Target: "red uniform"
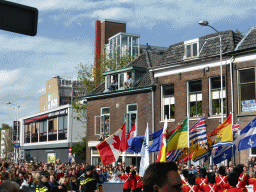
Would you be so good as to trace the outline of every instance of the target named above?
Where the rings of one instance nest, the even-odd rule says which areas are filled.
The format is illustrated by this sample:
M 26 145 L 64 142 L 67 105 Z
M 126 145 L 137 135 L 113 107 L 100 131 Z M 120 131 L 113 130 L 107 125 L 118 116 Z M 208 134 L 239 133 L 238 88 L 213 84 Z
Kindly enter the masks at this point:
M 131 191 L 134 191 L 136 188 L 137 184 L 137 180 L 136 176 L 138 175 L 132 175 L 131 173 L 130 177 L 131 185 Z
M 253 192 L 255 192 L 256 190 L 256 179 L 255 178 L 251 178 L 250 180 L 249 178 L 249 184 L 252 184 L 253 186 Z
M 198 178 L 195 180 L 195 184 L 196 182 L 199 186 L 199 192 L 202 192 L 202 188 L 204 184 L 208 184 L 207 178 Z
M 131 189 L 131 174 L 125 173 L 127 174 L 122 175 L 120 178 L 125 181 L 123 187 L 123 189 Z
M 220 190 L 221 188 L 221 186 L 216 184 L 204 184 L 201 188 L 202 191 L 205 192 L 216 192 Z
M 247 184 L 248 186 L 248 182 L 249 178 L 248 174 L 240 174 L 240 178 L 239 176 L 237 187 L 241 189 L 245 192 L 247 192 L 248 191 L 246 187 Z
M 235 187 L 232 187 L 229 189 L 224 190 L 224 192 L 243 192 L 243 190 Z
M 228 181 L 228 177 L 226 176 L 219 176 L 215 178 L 216 184 L 218 184 L 220 187 L 219 192 L 223 192 L 225 189 L 225 185 Z
M 183 184 L 181 187 L 184 191 L 185 192 L 198 192 L 199 186 L 197 185 L 187 185 Z
M 182 181 L 183 184 L 188 185 L 188 180 L 184 178 Z
M 136 179 L 137 183 L 136 187 L 136 191 L 141 191 L 143 187 L 143 185 L 141 177 L 138 175 L 136 175 Z

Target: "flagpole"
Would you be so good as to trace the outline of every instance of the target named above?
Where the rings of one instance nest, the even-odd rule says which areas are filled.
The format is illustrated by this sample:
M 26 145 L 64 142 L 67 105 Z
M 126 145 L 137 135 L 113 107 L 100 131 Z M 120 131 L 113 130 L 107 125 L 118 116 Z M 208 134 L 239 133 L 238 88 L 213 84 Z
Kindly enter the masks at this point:
M 191 163 L 189 149 L 190 144 L 189 141 L 190 143 L 189 136 L 189 116 L 187 116 L 187 123 L 188 137 L 188 164 L 190 168 Z

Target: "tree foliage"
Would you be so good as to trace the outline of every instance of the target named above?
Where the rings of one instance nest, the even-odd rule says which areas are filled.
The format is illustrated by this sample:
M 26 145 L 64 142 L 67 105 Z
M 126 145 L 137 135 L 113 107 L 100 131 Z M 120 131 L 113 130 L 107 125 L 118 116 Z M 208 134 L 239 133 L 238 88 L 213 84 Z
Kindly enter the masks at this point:
M 84 159 L 85 161 L 86 157 L 86 153 L 87 141 L 86 137 L 87 136 L 83 137 L 81 141 L 77 143 L 72 146 L 72 153 L 76 155 L 82 155 L 82 159 Z

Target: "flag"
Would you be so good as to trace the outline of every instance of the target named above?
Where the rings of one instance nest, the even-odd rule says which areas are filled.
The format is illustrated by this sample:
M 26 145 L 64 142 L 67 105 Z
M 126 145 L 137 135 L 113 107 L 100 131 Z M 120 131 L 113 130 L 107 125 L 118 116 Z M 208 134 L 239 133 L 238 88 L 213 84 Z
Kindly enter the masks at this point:
M 167 132 L 167 128 L 168 124 L 167 123 L 167 119 L 165 119 L 164 127 L 163 130 L 162 134 L 161 145 L 157 160 L 156 162 L 166 162 L 166 144 Z
M 166 161 L 168 162 L 171 161 L 176 161 L 179 157 L 182 152 L 182 150 L 180 149 L 176 149 L 178 150 L 175 150 L 168 152 L 167 153 Z
M 121 152 L 122 152 L 126 151 L 129 146 L 128 145 L 126 135 L 126 123 L 124 123 L 121 129 L 125 130 L 122 132 L 120 147 Z
M 209 151 L 205 148 L 202 148 L 194 152 L 192 156 L 192 160 L 195 162 L 202 159 L 204 160 L 204 163 L 208 158 L 209 157 L 211 156 L 211 151 Z
M 199 149 L 197 148 L 202 148 L 206 146 L 207 144 L 206 132 L 205 117 L 203 117 L 190 129 L 189 134 L 190 148 L 189 146 L 190 153 L 194 152 L 195 151 Z
M 96 146 L 97 150 L 98 149 L 103 165 L 107 165 L 114 162 L 118 160 L 118 158 L 121 153 L 121 145 L 122 139 L 121 141 L 122 135 L 123 134 L 124 134 L 126 130 L 125 129 L 125 123 L 121 128 L 117 130 L 114 134 L 109 137 Z
M 143 177 L 143 176 L 145 172 L 145 171 L 149 165 L 149 134 L 148 125 L 145 132 L 144 142 L 143 140 L 143 142 L 141 152 L 141 158 L 140 165 L 139 176 L 142 177 Z
M 231 115 L 229 115 L 225 121 L 220 125 L 211 133 L 207 135 L 208 139 L 210 139 L 210 143 L 211 147 L 217 147 L 225 145 L 231 145 L 233 140 L 232 126 L 231 119 Z
M 136 123 L 134 123 L 134 126 L 133 124 L 132 128 L 129 133 L 127 137 L 127 140 L 129 140 L 129 139 L 137 136 L 136 129 Z
M 223 146 L 220 150 L 219 152 L 216 152 L 214 157 L 213 158 L 214 164 L 217 164 L 225 160 L 230 158 L 235 154 L 236 146 L 237 145 L 229 145 L 227 146 Z
M 254 118 L 249 124 L 240 131 L 240 135 L 239 138 L 241 138 L 238 149 L 240 151 L 242 150 L 251 148 L 256 147 L 256 118 Z
M 236 134 L 239 133 L 239 121 L 237 121 L 237 123 L 232 126 L 233 134 L 233 141 L 236 137 Z
M 170 138 L 167 144 L 167 152 L 170 151 L 182 148 L 187 148 L 189 143 L 188 142 L 188 130 L 187 121 L 187 117 L 186 117 L 183 122 L 179 129 L 176 130 Z
M 163 130 L 163 128 L 149 135 L 149 152 L 155 152 L 160 150 L 162 134 Z M 128 139 L 128 143 L 129 147 L 126 152 L 135 153 L 140 153 L 141 151 L 142 145 L 144 138 L 144 136 L 139 136 Z

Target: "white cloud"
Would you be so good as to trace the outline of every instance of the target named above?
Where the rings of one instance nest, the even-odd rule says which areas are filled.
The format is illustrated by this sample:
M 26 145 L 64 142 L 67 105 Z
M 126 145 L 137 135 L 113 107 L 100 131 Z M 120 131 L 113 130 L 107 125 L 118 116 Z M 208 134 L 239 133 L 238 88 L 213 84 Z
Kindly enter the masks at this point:
M 43 89 L 39 89 L 37 92 L 37 93 L 42 94 L 44 94 L 46 92 L 46 88 L 41 88 Z

